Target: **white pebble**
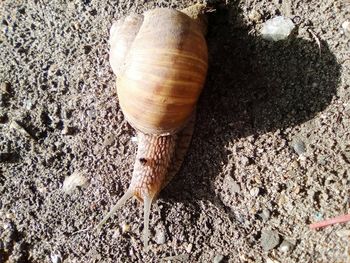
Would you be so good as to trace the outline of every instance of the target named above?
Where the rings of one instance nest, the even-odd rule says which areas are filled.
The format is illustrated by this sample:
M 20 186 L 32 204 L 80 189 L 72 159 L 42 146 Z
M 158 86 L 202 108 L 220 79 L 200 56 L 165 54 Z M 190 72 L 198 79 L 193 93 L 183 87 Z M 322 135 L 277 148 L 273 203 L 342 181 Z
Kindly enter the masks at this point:
M 255 187 L 250 190 L 250 195 L 254 197 L 258 196 L 258 195 L 260 191 L 261 190 L 257 187 Z
M 265 22 L 261 30 L 262 37 L 267 40 L 272 41 L 277 41 L 286 39 L 290 34 L 294 28 L 295 26 L 291 19 L 282 16 L 278 16 Z
M 58 254 L 54 254 L 54 253 L 50 255 L 51 262 L 54 263 L 60 263 L 62 262 L 62 258 L 60 252 L 56 253 Z
M 218 263 L 222 262 L 222 261 L 224 258 L 224 256 L 220 254 L 217 255 L 216 254 L 213 260 L 213 263 Z
M 190 253 L 193 247 L 193 244 L 191 243 L 189 243 L 186 247 L 185 249 L 187 253 Z
M 344 21 L 342 24 L 342 28 L 346 34 L 350 34 L 350 21 L 348 20 Z
M 288 241 L 284 240 L 281 245 L 280 244 L 279 250 L 284 253 L 290 252 L 294 247 L 294 245 Z
M 69 193 L 73 191 L 76 187 L 82 186 L 86 186 L 88 182 L 88 180 L 87 178 L 83 176 L 81 172 L 74 172 L 73 174 L 65 178 L 62 189 L 64 192 Z
M 164 229 L 160 229 L 162 230 L 157 230 L 155 235 L 155 239 L 156 243 L 160 245 L 165 243 L 166 241 L 166 234 Z

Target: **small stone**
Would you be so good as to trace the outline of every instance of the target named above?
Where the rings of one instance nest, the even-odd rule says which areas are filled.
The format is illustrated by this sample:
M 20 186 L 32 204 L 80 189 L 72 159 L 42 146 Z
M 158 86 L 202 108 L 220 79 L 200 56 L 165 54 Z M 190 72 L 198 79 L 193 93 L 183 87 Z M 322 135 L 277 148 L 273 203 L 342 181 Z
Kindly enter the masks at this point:
M 258 11 L 254 9 L 254 10 L 251 11 L 248 15 L 248 17 L 251 21 L 256 23 L 260 21 L 262 17 L 262 16 L 259 11 Z
M 306 151 L 305 143 L 299 138 L 294 138 L 291 144 L 291 145 L 296 153 L 299 155 L 301 155 L 305 153 Z
M 3 81 L 0 85 L 0 90 L 2 93 L 6 93 L 9 94 L 10 92 L 10 87 L 11 87 L 10 83 L 4 82 Z
M 294 28 L 295 26 L 291 19 L 282 16 L 278 16 L 265 22 L 261 30 L 262 37 L 267 40 L 272 41 L 277 41 L 286 39 L 290 34 Z
M 160 245 L 165 243 L 166 241 L 166 234 L 164 229 L 158 229 L 157 231 L 156 229 L 155 239 L 156 243 Z
M 27 99 L 23 101 L 23 105 L 25 109 L 30 110 L 33 108 L 33 104 L 31 100 L 29 99 Z
M 59 68 L 57 64 L 53 64 L 49 67 L 48 71 L 48 75 L 50 76 L 53 76 Z
M 293 191 L 294 194 L 299 194 L 301 189 L 300 190 L 300 186 L 299 185 L 295 185 L 297 186 L 294 186 Z
M 227 187 L 231 194 L 240 193 L 241 189 L 239 184 L 229 175 L 226 175 L 225 178 L 225 183 L 227 186 Z
M 254 179 L 255 183 L 259 184 L 263 184 L 262 183 L 260 176 L 261 175 L 257 175 L 253 177 L 255 178 Z
M 192 243 L 189 243 L 186 247 L 185 249 L 187 253 L 190 253 L 192 251 L 193 245 Z
M 348 20 L 347 20 L 343 22 L 342 25 L 342 29 L 343 29 L 345 34 L 349 35 L 350 33 L 350 21 Z
M 79 22 L 74 22 L 72 25 L 73 29 L 75 30 L 79 30 L 80 28 L 81 27 Z
M 289 166 L 291 170 L 297 170 L 300 166 L 299 162 L 296 160 L 295 160 L 289 165 L 291 166 Z
M 75 190 L 77 186 L 78 187 L 82 187 L 87 185 L 88 183 L 88 179 L 82 175 L 82 172 L 74 172 L 73 174 L 65 178 L 62 189 L 64 192 L 69 193 Z
M 62 257 L 60 253 L 60 252 L 56 253 L 52 253 L 50 256 L 51 262 L 54 263 L 61 263 L 62 261 Z
M 260 216 L 261 216 L 263 220 L 267 221 L 270 217 L 271 215 L 271 213 L 269 209 L 265 208 L 260 214 Z
M 261 245 L 264 251 L 268 251 L 273 249 L 274 248 L 278 245 L 280 241 L 280 237 L 278 233 L 274 231 L 270 230 L 266 230 L 262 232 L 261 239 Z
M 240 190 L 240 185 L 235 181 L 234 180 L 231 184 L 231 187 L 230 188 L 232 193 L 240 193 L 241 189 Z
M 91 118 L 92 119 L 94 119 L 96 117 L 96 113 L 94 109 L 90 109 L 86 111 L 87 116 Z
M 121 226 L 122 230 L 123 235 L 124 234 L 130 231 L 130 225 L 125 222 L 123 222 Z
M 285 193 L 285 191 L 281 191 L 277 201 L 277 203 L 279 207 L 283 207 L 285 203 L 286 203 L 288 199 Z
M 255 187 L 250 190 L 250 195 L 254 197 L 258 196 L 258 195 L 260 191 L 261 190 L 257 187 Z
M 213 263 L 220 263 L 224 258 L 224 256 L 220 254 L 219 254 L 215 255 L 215 256 L 213 260 Z
M 279 251 L 280 251 L 284 253 L 290 252 L 292 249 L 293 251 L 293 249 L 295 245 L 290 242 L 286 240 L 284 240 L 281 245 L 280 244 Z
M 250 161 L 248 160 L 250 159 L 245 156 L 242 156 L 240 159 L 243 166 L 248 166 Z

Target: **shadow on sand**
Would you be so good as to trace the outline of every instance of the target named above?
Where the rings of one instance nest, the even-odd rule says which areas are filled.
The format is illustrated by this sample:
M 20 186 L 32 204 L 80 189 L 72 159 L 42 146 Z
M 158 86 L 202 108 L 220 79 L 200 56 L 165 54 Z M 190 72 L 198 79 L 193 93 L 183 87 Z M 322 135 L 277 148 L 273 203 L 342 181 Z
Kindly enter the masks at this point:
M 219 8 L 211 16 L 209 20 L 209 31 L 207 37 L 209 52 L 209 69 L 206 84 L 198 105 L 198 112 L 195 131 L 190 149 L 180 172 L 160 195 L 164 207 L 168 207 L 168 200 L 194 204 L 193 200 L 205 199 L 215 202 L 214 180 L 222 171 L 223 166 L 229 162 L 226 148 L 229 142 L 252 135 L 258 135 L 295 126 L 311 119 L 328 106 L 335 95 L 340 75 L 340 68 L 335 57 L 329 49 L 326 42 L 321 42 L 322 48 L 322 55 L 320 56 L 317 44 L 294 36 L 285 41 L 269 42 L 259 37 L 255 37 L 248 34 L 249 28 L 240 21 L 240 11 L 235 5 L 228 8 Z M 200 214 L 200 207 L 194 211 L 195 216 Z

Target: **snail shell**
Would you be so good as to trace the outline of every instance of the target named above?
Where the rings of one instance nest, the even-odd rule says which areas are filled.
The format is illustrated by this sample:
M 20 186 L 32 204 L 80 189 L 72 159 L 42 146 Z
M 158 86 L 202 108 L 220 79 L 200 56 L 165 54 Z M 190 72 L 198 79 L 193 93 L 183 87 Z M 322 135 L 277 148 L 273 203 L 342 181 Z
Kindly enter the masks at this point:
M 202 15 L 205 10 L 205 5 L 195 5 L 182 12 L 170 9 L 155 9 L 147 12 L 142 15 L 130 15 L 116 22 L 110 30 L 110 63 L 113 71 L 117 77 L 117 92 L 121 108 L 128 122 L 137 130 L 138 144 L 138 149 L 130 186 L 126 192 L 100 223 L 97 227 L 101 227 L 114 212 L 118 209 L 130 198 L 134 196 L 144 203 L 144 243 L 147 248 L 149 233 L 149 217 L 152 202 L 180 168 L 191 139 L 194 124 L 196 104 L 204 84 L 208 65 L 207 47 L 205 42 L 206 22 Z
M 119 25 L 120 31 L 133 33 L 123 34 L 124 40 L 118 39 L 118 24 L 112 30 L 112 45 L 119 41 L 124 41 L 120 48 L 112 49 L 111 53 L 110 62 L 117 77 L 117 91 L 120 104 L 125 117 L 134 128 L 145 133 L 162 135 L 174 133 L 184 127 L 193 112 L 204 83 L 208 65 L 207 46 L 200 25 L 188 16 L 180 11 L 169 9 L 155 9 L 145 13 L 143 17 L 133 15 L 125 19 L 123 25 Z

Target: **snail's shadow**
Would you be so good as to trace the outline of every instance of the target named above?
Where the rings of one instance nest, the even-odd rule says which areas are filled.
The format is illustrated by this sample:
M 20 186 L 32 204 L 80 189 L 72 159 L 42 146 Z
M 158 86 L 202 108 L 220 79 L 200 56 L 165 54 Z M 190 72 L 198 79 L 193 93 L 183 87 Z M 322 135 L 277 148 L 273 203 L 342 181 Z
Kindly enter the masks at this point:
M 321 41 L 322 51 L 321 57 L 316 42 L 293 37 L 285 41 L 275 42 L 269 42 L 259 37 L 255 37 L 248 34 L 249 28 L 239 21 L 239 12 L 236 6 L 232 9 L 217 9 L 209 21 L 209 30 L 207 38 L 209 51 L 209 69 L 206 84 L 198 105 L 198 112 L 194 137 L 182 169 L 177 176 L 162 193 L 160 197 L 166 200 L 189 202 L 194 199 L 203 199 L 216 200 L 214 189 L 215 177 L 221 173 L 224 165 L 229 162 L 226 146 L 235 139 L 248 136 L 261 134 L 279 129 L 284 130 L 309 120 L 328 106 L 335 95 L 340 76 L 340 67 L 325 41 Z

